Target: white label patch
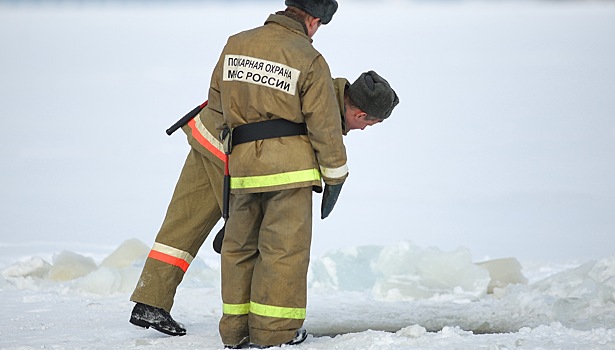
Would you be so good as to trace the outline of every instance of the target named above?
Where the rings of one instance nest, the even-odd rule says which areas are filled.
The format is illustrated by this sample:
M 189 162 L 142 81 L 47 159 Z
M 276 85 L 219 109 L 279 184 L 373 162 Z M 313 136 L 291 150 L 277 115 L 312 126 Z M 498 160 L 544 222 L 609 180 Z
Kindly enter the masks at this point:
M 295 94 L 300 71 L 283 64 L 247 56 L 237 55 L 226 55 L 224 63 L 223 81 L 239 81 L 246 82 L 276 89 L 294 96 Z

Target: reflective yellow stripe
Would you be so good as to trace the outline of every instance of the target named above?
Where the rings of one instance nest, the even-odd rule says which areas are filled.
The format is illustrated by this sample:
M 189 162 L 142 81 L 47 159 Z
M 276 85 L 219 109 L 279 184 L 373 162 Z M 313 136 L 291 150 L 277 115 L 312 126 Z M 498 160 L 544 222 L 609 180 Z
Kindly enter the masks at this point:
M 310 169 L 306 170 L 297 171 L 268 175 L 245 177 L 231 177 L 231 188 L 236 189 L 256 188 L 263 187 L 268 187 L 302 182 L 313 181 L 313 180 L 320 181 L 321 178 L 318 169 Z
M 229 315 L 246 315 L 249 313 L 250 309 L 250 303 L 247 303 L 243 304 L 223 304 L 223 313 Z
M 246 315 L 250 312 L 257 315 L 268 317 L 295 319 L 305 319 L 306 315 L 306 308 L 292 308 L 273 306 L 261 304 L 254 302 L 242 304 L 223 304 L 223 313 L 227 315 Z
M 306 308 L 291 308 L 274 306 L 259 304 L 260 303 L 250 302 L 250 312 L 254 314 L 262 316 L 279 318 L 296 319 L 305 319 L 306 315 Z

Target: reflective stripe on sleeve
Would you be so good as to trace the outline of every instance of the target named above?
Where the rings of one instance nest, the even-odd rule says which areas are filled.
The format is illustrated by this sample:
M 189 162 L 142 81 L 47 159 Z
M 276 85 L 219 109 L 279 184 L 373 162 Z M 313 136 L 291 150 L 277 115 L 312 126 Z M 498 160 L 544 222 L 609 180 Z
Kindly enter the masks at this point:
M 240 304 L 228 304 L 224 303 L 223 306 L 223 313 L 229 315 L 246 315 L 249 313 L 250 309 L 250 303 Z
M 340 178 L 344 176 L 348 173 L 348 167 L 346 163 L 342 166 L 337 168 L 329 168 L 321 166 L 320 169 L 321 171 L 323 176 L 329 178 Z
M 159 243 L 155 242 L 148 256 L 150 258 L 161 261 L 168 264 L 176 266 L 183 270 L 185 272 L 193 260 L 194 258 L 188 253 L 184 251 Z
M 231 177 L 231 188 L 236 189 L 242 189 L 266 187 L 312 181 L 320 181 L 320 172 L 316 169 L 307 169 L 309 170 L 304 170 L 268 175 L 245 177 Z
M 282 318 L 291 319 L 305 319 L 306 315 L 306 308 L 293 308 L 273 306 L 260 304 L 252 301 L 250 304 L 250 312 L 257 315 L 268 317 Z
M 188 124 L 192 131 L 192 135 L 198 142 L 215 156 L 225 162 L 226 158 L 223 149 L 222 143 L 213 135 L 209 131 L 201 121 L 199 116 L 189 121 Z

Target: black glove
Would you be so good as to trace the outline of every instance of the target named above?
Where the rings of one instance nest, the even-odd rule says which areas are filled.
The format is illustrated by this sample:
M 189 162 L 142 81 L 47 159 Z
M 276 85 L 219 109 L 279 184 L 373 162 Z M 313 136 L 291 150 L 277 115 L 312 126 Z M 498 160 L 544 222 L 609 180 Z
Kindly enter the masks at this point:
M 343 183 L 335 185 L 331 185 L 325 184 L 325 187 L 322 199 L 321 208 L 321 219 L 324 219 L 329 216 L 335 205 L 341 191 Z
M 225 232 L 225 226 L 223 226 L 219 231 L 214 239 L 213 244 L 213 248 L 216 253 L 221 254 L 222 245 Z

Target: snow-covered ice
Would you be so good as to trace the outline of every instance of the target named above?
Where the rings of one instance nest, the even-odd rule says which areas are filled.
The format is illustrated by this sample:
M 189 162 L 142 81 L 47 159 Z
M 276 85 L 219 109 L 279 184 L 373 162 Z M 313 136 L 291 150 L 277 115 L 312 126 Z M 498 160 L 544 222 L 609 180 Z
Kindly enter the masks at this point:
M 499 264 L 499 286 L 488 293 L 490 274 L 486 262 L 474 263 L 470 252 L 462 247 L 448 253 L 434 247 L 422 248 L 406 241 L 390 246 L 358 246 L 330 252 L 312 262 L 309 274 L 309 294 L 308 315 L 305 324 L 311 335 L 299 349 L 615 349 L 615 256 L 577 265 L 536 265 L 526 270 L 513 258 Z M 87 254 L 63 251 L 51 255 L 51 259 L 36 255 L 22 258 L 7 266 L 3 266 L 0 281 L 0 313 L 4 316 L 0 328 L 0 347 L 12 349 L 43 348 L 71 349 L 75 348 L 136 349 L 146 345 L 148 349 L 189 348 L 214 349 L 222 348 L 217 331 L 221 307 L 219 269 L 215 259 L 209 262 L 197 257 L 180 285 L 172 315 L 187 326 L 188 335 L 177 338 L 165 336 L 155 331 L 140 329 L 127 323 L 132 304 L 128 299 L 147 256 L 148 246 L 138 240 L 131 238 L 99 262 Z M 7 254 L 16 247 L 2 245 L 0 249 Z M 508 281 L 503 275 L 513 276 Z

